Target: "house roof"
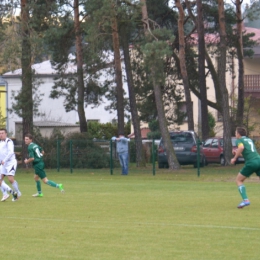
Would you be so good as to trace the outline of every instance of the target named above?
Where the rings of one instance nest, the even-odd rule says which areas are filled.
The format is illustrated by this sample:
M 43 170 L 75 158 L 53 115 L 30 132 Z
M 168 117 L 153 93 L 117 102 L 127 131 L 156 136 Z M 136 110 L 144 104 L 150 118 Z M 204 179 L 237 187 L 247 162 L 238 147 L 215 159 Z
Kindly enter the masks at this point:
M 34 126 L 43 127 L 79 127 L 79 125 L 77 124 L 73 124 L 64 122 L 50 121 L 35 121 L 33 122 Z M 21 121 L 16 121 L 15 123 L 21 124 L 23 122 Z
M 50 60 L 47 60 L 40 63 L 32 64 L 32 68 L 37 75 L 42 77 L 52 75 L 57 75 L 58 69 L 57 71 L 53 65 L 52 65 Z M 72 74 L 77 72 L 77 67 L 75 61 L 75 56 L 71 54 L 69 54 L 68 59 L 69 60 L 65 65 L 66 67 L 64 73 L 67 74 Z M 22 75 L 22 70 L 21 68 L 16 70 L 5 73 L 3 75 L 4 78 L 13 77 L 17 77 Z M 101 57 L 102 61 L 106 63 L 110 63 L 113 61 L 114 57 L 112 52 L 104 52 L 103 56 Z
M 32 67 L 32 68 L 35 72 L 35 74 L 40 75 L 56 75 L 57 73 L 57 72 L 52 66 L 50 60 L 47 60 L 40 63 L 33 64 Z M 12 76 L 17 75 L 17 76 L 22 74 L 22 70 L 21 68 L 13 71 L 10 71 L 4 74 L 4 77 Z M 68 62 L 70 63 L 67 63 L 66 73 L 75 73 L 76 71 L 76 67 L 72 62 Z
M 251 35 L 251 40 L 257 41 L 259 45 L 260 43 L 260 29 L 256 28 L 247 27 L 243 27 L 244 32 L 247 33 L 253 33 L 256 35 L 252 36 Z M 205 34 L 204 39 L 205 37 L 205 42 L 208 44 L 212 43 L 213 44 L 218 43 L 220 38 L 219 39 L 219 34 Z M 189 43 L 192 44 L 198 44 L 198 32 L 191 34 L 191 39 L 189 39 Z
M 251 39 L 258 42 L 259 45 L 260 43 L 260 29 L 256 28 L 248 27 L 244 27 L 244 31 L 247 33 L 254 33 L 255 35 L 251 37 Z

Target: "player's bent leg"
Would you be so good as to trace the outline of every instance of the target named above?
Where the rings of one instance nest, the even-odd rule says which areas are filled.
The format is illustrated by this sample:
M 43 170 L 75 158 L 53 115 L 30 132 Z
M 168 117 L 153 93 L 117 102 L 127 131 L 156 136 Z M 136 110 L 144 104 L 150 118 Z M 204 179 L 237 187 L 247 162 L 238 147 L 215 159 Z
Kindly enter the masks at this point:
M 63 185 L 62 184 L 58 184 L 55 182 L 47 179 L 47 177 L 46 177 L 42 179 L 43 182 L 48 185 L 52 187 L 59 188 L 61 192 L 64 192 Z
M 1 190 L 3 194 L 3 198 L 2 196 L 1 202 L 2 202 L 8 199 L 10 195 L 7 193 L 8 189 L 12 190 L 11 189 L 7 184 L 6 184 L 4 180 L 2 180 L 0 190 L 1 188 Z
M 12 201 L 16 201 L 18 199 L 18 195 L 16 191 L 12 190 L 8 185 L 4 183 L 4 187 L 11 195 L 12 193 L 13 198 Z M 3 183 L 2 181 L 2 185 L 3 187 Z M 9 197 L 8 195 L 7 198 Z
M 238 190 L 243 200 L 237 207 L 238 208 L 242 208 L 246 206 L 249 206 L 250 204 L 250 202 L 247 195 L 245 185 L 244 187 L 244 182 L 247 177 L 243 175 L 240 173 L 239 172 L 236 178 L 236 183 L 238 187 Z
M 238 186 L 242 185 L 247 177 L 243 175 L 240 173 L 239 172 L 236 178 L 236 182 L 237 186 Z

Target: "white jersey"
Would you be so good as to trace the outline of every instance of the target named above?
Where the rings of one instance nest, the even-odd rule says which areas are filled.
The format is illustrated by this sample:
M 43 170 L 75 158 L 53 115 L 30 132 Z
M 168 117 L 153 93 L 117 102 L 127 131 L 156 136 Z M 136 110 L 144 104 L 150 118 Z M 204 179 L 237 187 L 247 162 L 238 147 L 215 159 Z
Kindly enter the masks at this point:
M 16 157 L 14 151 L 14 146 L 13 141 L 9 138 L 4 139 L 6 140 L 1 140 L 0 143 L 0 162 L 3 161 L 4 161 L 4 166 L 7 167 L 9 165 L 11 165 L 16 162 Z

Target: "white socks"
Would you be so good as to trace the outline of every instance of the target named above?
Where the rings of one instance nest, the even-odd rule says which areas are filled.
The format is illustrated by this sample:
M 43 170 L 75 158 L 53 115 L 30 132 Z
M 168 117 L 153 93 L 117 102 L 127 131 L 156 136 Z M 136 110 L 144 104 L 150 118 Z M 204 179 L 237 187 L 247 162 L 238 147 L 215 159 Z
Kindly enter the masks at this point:
M 12 185 L 14 189 L 17 193 L 20 193 L 17 181 L 14 181 L 12 184 Z

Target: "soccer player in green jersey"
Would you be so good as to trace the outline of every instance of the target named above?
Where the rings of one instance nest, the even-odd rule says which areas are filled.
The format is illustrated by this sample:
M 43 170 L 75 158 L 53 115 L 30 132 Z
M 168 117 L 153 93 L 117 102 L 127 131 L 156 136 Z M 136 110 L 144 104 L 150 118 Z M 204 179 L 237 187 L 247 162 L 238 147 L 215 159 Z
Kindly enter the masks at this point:
M 241 169 L 236 178 L 236 183 L 238 187 L 239 192 L 243 200 L 238 206 L 238 208 L 242 208 L 250 205 L 250 202 L 248 198 L 246 193 L 246 189 L 244 185 L 244 182 L 246 178 L 251 176 L 255 171 L 256 175 L 260 177 L 260 156 L 257 151 L 253 142 L 250 138 L 246 137 L 247 134 L 245 129 L 242 127 L 237 127 L 236 129 L 236 133 L 235 133 L 237 140 L 237 149 L 234 158 L 231 159 L 231 163 L 234 164 L 239 156 L 243 156 L 245 160 L 245 164 L 243 168 Z
M 34 143 L 33 142 L 33 136 L 30 134 L 26 134 L 25 137 L 25 144 L 28 145 L 28 150 L 29 158 L 24 160 L 25 164 L 32 163 L 35 170 L 34 180 L 35 180 L 38 193 L 37 193 L 31 196 L 36 197 L 42 197 L 43 195 L 41 188 L 41 184 L 40 179 L 46 184 L 47 184 L 52 187 L 59 188 L 61 192 L 64 192 L 63 186 L 62 184 L 58 184 L 52 181 L 47 179 L 47 176 L 44 170 L 44 162 L 42 158 L 44 154 L 44 152 L 42 148 L 38 145 Z

